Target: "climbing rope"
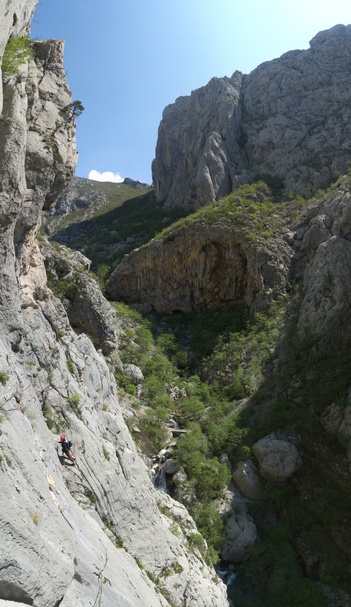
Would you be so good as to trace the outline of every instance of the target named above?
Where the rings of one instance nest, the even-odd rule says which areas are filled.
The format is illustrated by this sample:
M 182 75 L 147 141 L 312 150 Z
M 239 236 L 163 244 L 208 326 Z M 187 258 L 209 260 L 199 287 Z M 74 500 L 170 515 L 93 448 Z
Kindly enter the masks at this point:
M 99 572 L 98 575 L 99 581 L 99 585 L 97 594 L 93 607 L 101 607 L 102 597 L 104 579 L 102 573 L 103 575 L 103 572 L 106 567 L 108 560 L 107 551 L 105 547 L 103 545 L 105 552 L 105 561 L 103 567 Z

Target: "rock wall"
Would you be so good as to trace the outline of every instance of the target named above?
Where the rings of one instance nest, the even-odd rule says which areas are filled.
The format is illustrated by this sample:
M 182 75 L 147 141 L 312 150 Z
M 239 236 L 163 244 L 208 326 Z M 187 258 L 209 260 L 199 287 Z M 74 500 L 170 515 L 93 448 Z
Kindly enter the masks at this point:
M 71 99 L 62 64 L 63 43 L 52 41 L 33 43 L 34 58 L 20 68 L 20 72 L 3 80 L 3 106 L 0 122 L 0 399 L 0 602 L 4 607 L 14 602 L 39 607 L 103 604 L 124 607 L 158 607 L 170 605 L 221 607 L 228 605 L 225 588 L 199 552 L 190 553 L 186 548 L 186 539 L 196 532 L 195 525 L 183 507 L 154 489 L 145 464 L 138 454 L 123 419 L 114 382 L 105 359 L 98 353 L 87 335 L 73 333 L 63 306 L 47 286 L 46 272 L 37 241 L 42 209 L 48 207 L 73 174 L 76 160 L 74 121 L 68 109 Z M 0 10 L 6 17 L 1 23 L 0 49 L 4 48 L 10 35 L 26 33 L 35 2 L 12 2 L 10 12 L 9 3 L 0 0 Z M 57 435 L 63 430 L 71 440 L 78 465 L 73 468 L 57 449 Z M 171 532 L 176 525 L 177 537 Z
M 230 78 L 213 78 L 208 85 L 193 92 L 191 96 L 178 98 L 175 103 L 166 108 L 159 128 L 155 159 L 152 166 L 152 172 L 156 198 L 161 201 L 166 200 L 169 207 L 174 206 L 193 207 L 200 206 L 230 192 L 238 181 L 236 165 L 242 166 L 245 161 L 238 144 L 241 112 L 240 93 L 242 82 L 242 74 L 237 72 Z
M 202 309 L 238 303 L 244 304 L 252 309 L 259 309 L 271 302 L 273 297 L 285 293 L 285 284 L 293 251 L 281 236 L 266 240 L 255 234 L 254 240 L 248 236 L 245 230 L 229 221 L 219 221 L 190 223 L 182 229 L 172 230 L 162 238 L 152 241 L 146 246 L 135 250 L 124 258 L 111 275 L 106 293 L 113 299 L 120 299 L 128 303 L 146 303 L 160 313 L 170 313 L 176 311 L 189 312 Z
M 350 137 L 350 113 L 351 85 L 349 69 L 351 50 L 351 26 L 337 25 L 329 30 L 319 33 L 311 40 L 309 49 L 288 52 L 278 59 L 262 64 L 248 75 L 243 76 L 237 72 L 231 78 L 213 79 L 204 87 L 195 91 L 188 97 L 181 97 L 165 109 L 160 126 L 153 169 L 153 181 L 157 199 L 165 202 L 166 206 L 196 208 L 229 193 L 240 183 L 254 179 L 258 175 L 269 175 L 275 177 L 278 183 L 283 184 L 287 193 L 295 192 L 307 194 L 324 186 L 339 173 L 343 172 L 351 158 Z

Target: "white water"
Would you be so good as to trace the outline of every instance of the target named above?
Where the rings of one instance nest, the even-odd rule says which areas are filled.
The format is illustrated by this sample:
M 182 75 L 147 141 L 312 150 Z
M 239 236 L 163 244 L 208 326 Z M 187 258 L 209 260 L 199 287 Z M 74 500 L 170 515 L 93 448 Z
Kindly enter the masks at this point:
M 154 486 L 159 490 L 164 492 L 164 493 L 168 494 L 167 484 L 166 479 L 166 474 L 164 470 L 160 465 L 156 464 L 157 465 L 153 466 L 152 471 L 153 478 L 152 478 Z

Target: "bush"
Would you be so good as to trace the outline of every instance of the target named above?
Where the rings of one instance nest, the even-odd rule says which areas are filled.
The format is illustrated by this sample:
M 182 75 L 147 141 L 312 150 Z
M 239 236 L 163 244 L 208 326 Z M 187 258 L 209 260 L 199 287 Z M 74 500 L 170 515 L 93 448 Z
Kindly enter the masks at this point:
M 144 449 L 149 455 L 153 455 L 159 452 L 164 445 L 167 437 L 167 433 L 163 424 L 168 414 L 160 409 L 156 411 L 148 410 L 145 416 L 140 419 L 139 425 L 142 435 L 142 441 Z
M 74 393 L 67 398 L 68 402 L 72 409 L 76 414 L 78 416 L 80 416 L 82 412 L 81 408 L 79 404 L 81 400 L 82 396 L 78 393 Z
M 194 519 L 201 534 L 206 538 L 211 556 L 211 560 L 216 561 L 217 554 L 223 540 L 223 530 L 224 524 L 221 516 L 213 505 L 206 503 L 197 502 L 190 507 L 190 512 Z
M 75 366 L 72 360 L 69 356 L 66 356 L 66 366 L 68 370 L 71 374 L 73 374 L 75 370 Z
M 19 73 L 19 67 L 34 57 L 30 39 L 26 36 L 23 37 L 14 37 L 10 38 L 6 46 L 2 63 L 2 70 L 4 75 L 9 76 Z
M 126 393 L 131 395 L 134 396 L 136 395 L 136 388 L 131 379 L 129 376 L 123 373 L 119 373 L 115 375 L 115 378 L 118 384 Z
M 2 371 L 0 371 L 0 383 L 3 385 L 5 385 L 9 379 L 11 377 L 8 374 Z

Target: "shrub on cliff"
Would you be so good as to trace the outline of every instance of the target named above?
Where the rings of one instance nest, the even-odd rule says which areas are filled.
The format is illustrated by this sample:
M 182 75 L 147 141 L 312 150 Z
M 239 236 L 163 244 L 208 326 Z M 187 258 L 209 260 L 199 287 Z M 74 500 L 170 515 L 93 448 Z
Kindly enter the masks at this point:
M 5 49 L 2 64 L 2 70 L 4 75 L 9 76 L 19 73 L 19 67 L 34 57 L 30 39 L 26 36 L 22 37 L 13 37 L 9 39 Z

